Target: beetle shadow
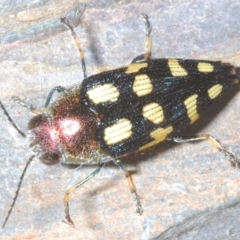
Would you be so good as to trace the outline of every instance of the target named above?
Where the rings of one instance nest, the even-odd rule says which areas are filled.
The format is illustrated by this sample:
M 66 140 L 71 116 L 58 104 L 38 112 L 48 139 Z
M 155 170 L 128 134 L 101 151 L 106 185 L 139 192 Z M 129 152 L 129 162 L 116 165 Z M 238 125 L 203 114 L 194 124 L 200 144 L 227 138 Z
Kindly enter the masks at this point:
M 95 40 L 97 39 L 98 41 L 98 34 L 96 34 L 96 31 L 92 25 L 93 24 L 86 26 L 86 33 L 89 44 L 89 51 L 91 55 L 90 59 L 94 59 L 93 60 L 95 64 L 95 65 L 100 66 L 103 62 L 102 56 L 99 51 L 100 46 L 96 46 L 98 45 L 96 43 L 100 42 Z

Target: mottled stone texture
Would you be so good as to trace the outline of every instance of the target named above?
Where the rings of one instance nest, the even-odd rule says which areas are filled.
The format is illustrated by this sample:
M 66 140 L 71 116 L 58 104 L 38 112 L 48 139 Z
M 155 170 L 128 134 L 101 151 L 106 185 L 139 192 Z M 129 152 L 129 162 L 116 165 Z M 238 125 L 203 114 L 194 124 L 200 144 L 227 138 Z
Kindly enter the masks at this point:
M 152 25 L 153 45 L 153 57 L 199 58 L 229 62 L 240 66 L 240 23 L 239 19 L 240 1 L 227 0 L 143 1 L 136 0 L 110 1 L 50 1 L 45 0 L 27 1 L 4 1 L 0 2 L 0 98 L 19 127 L 24 131 L 31 114 L 10 100 L 14 94 L 39 107 L 42 106 L 48 93 L 53 86 L 61 85 L 66 87 L 81 82 L 83 78 L 78 54 L 70 33 L 59 21 L 59 17 L 66 16 L 77 26 L 76 31 L 80 38 L 86 57 L 87 71 L 89 75 L 130 63 L 135 56 L 144 52 L 144 27 L 139 13 L 144 12 L 148 14 Z M 133 201 L 122 172 L 112 164 L 107 164 L 99 175 L 82 187 L 71 196 L 70 211 L 75 224 L 75 228 L 63 223 L 63 193 L 74 171 L 58 166 L 44 167 L 37 159 L 32 163 L 26 175 L 18 200 L 7 225 L 0 233 L 3 239 L 142 239 L 240 239 L 239 205 L 240 199 L 240 170 L 231 168 L 228 162 L 206 142 L 199 142 L 194 144 L 178 144 L 165 143 L 141 154 L 127 157 L 124 162 L 134 173 L 133 177 L 145 211 L 141 217 L 136 214 Z M 0 196 L 1 222 L 8 211 L 20 176 L 25 163 L 31 154 L 27 142 L 18 135 L 0 110 L 1 131 L 0 146 Z M 191 128 L 188 132 L 207 132 L 220 139 L 223 144 L 240 157 L 240 126 L 239 122 L 240 96 L 236 89 L 218 103 L 214 109 Z M 94 166 L 83 167 L 78 171 L 81 179 L 94 170 Z M 84 2 L 86 3 L 86 9 L 78 24 Z

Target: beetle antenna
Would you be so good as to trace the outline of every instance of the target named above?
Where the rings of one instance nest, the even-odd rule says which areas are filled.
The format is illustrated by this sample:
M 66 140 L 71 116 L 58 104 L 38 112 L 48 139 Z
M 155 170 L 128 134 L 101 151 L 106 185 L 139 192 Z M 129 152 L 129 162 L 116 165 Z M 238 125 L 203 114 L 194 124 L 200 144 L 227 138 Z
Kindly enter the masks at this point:
M 9 210 L 7 215 L 2 226 L 2 228 L 4 228 L 10 216 L 15 204 L 20 191 L 21 186 L 27 169 L 29 165 L 32 161 L 34 159 L 35 155 L 32 155 L 28 160 L 20 177 L 20 178 L 17 188 L 16 192 Z
M 9 121 L 12 125 L 22 137 L 26 138 L 26 135 L 19 129 L 10 116 L 4 106 L 0 100 L 0 106 L 2 109 L 4 113 L 8 119 Z

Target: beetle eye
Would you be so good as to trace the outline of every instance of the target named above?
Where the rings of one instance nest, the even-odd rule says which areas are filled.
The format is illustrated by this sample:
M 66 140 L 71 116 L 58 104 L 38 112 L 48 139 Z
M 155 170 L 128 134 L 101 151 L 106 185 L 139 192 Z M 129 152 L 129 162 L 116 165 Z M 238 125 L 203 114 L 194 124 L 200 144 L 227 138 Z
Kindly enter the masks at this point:
M 43 123 L 46 118 L 44 115 L 40 114 L 35 116 L 29 121 L 28 126 L 28 130 L 31 130 L 40 126 L 41 124 L 42 123 Z
M 59 161 L 59 155 L 53 152 L 47 152 L 45 153 L 39 158 L 43 164 L 48 165 L 53 165 L 58 163 Z

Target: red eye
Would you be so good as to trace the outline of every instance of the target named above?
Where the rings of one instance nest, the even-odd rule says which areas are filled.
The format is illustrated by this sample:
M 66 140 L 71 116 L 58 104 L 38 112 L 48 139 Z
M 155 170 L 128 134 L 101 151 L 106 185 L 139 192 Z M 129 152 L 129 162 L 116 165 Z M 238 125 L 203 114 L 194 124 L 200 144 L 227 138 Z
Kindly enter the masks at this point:
M 42 163 L 46 165 L 53 165 L 58 163 L 59 161 L 59 155 L 53 152 L 47 152 L 45 153 L 39 158 Z

